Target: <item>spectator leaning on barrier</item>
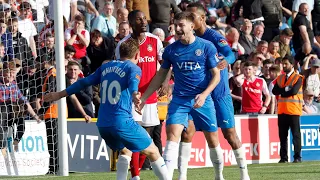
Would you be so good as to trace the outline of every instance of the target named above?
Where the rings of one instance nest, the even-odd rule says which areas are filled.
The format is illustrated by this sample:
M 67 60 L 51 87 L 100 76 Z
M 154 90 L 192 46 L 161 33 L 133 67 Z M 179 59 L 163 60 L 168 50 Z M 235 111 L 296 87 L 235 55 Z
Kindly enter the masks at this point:
M 0 110 L 1 108 L 0 115 L 0 123 L 1 121 L 0 128 L 0 147 L 2 150 L 2 154 L 6 157 L 6 146 L 7 139 L 6 139 L 8 131 L 8 127 L 12 125 L 15 118 L 22 116 L 24 111 L 27 111 L 31 117 L 39 122 L 41 120 L 34 111 L 28 101 L 23 95 L 17 85 L 15 81 L 15 77 L 17 68 L 15 61 L 6 62 L 0 63 Z M 14 145 L 17 145 L 21 137 L 14 140 Z
M 278 124 L 280 143 L 280 159 L 279 163 L 283 163 L 288 162 L 288 146 L 287 142 L 288 132 L 289 128 L 291 131 L 293 136 L 294 154 L 294 163 L 301 162 L 301 145 L 300 122 L 300 116 L 302 115 L 303 93 L 302 88 L 303 76 L 297 74 L 294 70 L 294 64 L 295 62 L 293 58 L 289 56 L 282 58 L 283 69 L 285 73 L 278 76 L 276 80 L 277 82 L 274 86 L 272 92 L 275 96 L 280 95 L 278 102 Z
M 254 73 L 254 65 L 253 63 L 249 61 L 244 64 L 244 74 L 239 75 L 236 79 L 236 84 L 240 87 L 241 85 L 242 89 L 242 99 L 244 99 L 247 101 L 242 101 L 242 113 L 245 114 L 255 114 L 253 115 L 261 114 L 265 114 L 270 102 L 270 97 L 268 88 L 266 83 L 264 79 L 256 76 Z M 262 95 L 264 94 L 266 98 L 265 102 L 262 101 Z

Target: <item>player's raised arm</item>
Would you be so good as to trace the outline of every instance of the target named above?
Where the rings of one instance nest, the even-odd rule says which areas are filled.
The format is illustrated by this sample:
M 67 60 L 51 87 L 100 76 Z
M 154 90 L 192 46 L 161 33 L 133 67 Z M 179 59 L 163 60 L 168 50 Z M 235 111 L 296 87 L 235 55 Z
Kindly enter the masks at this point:
M 45 95 L 44 97 L 44 101 L 47 102 L 56 101 L 62 98 L 79 92 L 86 87 L 99 84 L 100 82 L 101 73 L 101 69 L 99 67 L 94 73 L 87 77 L 79 80 L 77 81 L 66 89 L 62 91 L 58 92 L 53 92 Z

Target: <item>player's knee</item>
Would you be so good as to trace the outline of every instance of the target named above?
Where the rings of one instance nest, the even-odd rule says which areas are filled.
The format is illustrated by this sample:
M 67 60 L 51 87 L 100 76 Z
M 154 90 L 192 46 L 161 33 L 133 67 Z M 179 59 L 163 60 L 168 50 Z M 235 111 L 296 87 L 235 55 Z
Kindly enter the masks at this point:
M 181 142 L 183 142 L 187 143 L 192 142 L 192 139 L 195 133 L 194 131 L 190 131 L 186 130 L 188 131 L 184 131 L 181 136 Z
M 154 143 L 150 143 L 152 144 L 144 150 L 140 152 L 144 154 L 152 161 L 153 161 L 157 160 L 160 156 L 159 149 L 156 147 Z
M 223 129 L 222 131 L 225 139 L 226 139 L 233 149 L 236 149 L 240 147 L 241 145 L 241 143 L 239 139 L 235 130 L 235 128 L 230 128 L 228 129 Z
M 121 155 L 125 155 L 131 157 L 132 156 L 132 152 L 126 148 L 125 148 L 121 150 L 120 153 Z
M 218 146 L 219 144 L 218 132 L 217 131 L 215 132 L 209 132 L 203 131 L 204 134 L 206 138 L 208 145 L 210 148 L 214 148 Z

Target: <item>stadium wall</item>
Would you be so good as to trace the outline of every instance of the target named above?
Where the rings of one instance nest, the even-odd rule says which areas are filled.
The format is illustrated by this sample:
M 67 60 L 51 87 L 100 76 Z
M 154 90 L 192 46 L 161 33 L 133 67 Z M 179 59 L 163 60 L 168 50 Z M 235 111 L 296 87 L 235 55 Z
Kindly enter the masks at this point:
M 110 171 L 111 161 L 110 150 L 99 136 L 95 123 L 87 124 L 81 119 L 69 119 L 68 124 L 68 134 L 67 139 L 70 171 L 87 172 L 101 172 Z M 26 130 L 22 140 L 19 142 L 19 151 L 14 153 L 12 145 L 8 147 L 8 156 L 4 157 L 0 152 L 0 176 L 7 175 L 17 175 L 21 176 L 36 175 L 43 175 L 47 173 L 49 162 L 49 154 L 47 150 L 45 124 L 43 123 L 38 124 L 34 121 L 26 121 Z M 245 150 L 248 164 L 267 163 L 276 163 L 280 160 L 279 153 L 280 144 L 278 136 L 277 116 L 273 115 L 266 115 L 252 116 L 240 115 L 235 117 L 236 121 L 236 128 L 240 139 L 243 143 Z M 320 160 L 320 134 L 319 129 L 320 115 L 301 116 L 302 157 L 304 161 L 311 161 Z M 208 167 L 212 166 L 210 159 L 209 150 L 202 132 L 197 132 L 193 138 L 191 158 L 189 164 L 190 168 Z M 221 146 L 224 152 L 225 166 L 237 165 L 231 148 L 227 142 L 223 137 L 221 130 L 219 130 L 219 134 Z M 291 133 L 289 133 L 290 144 L 288 143 L 290 161 L 294 160 L 290 157 L 293 152 Z M 162 138 L 164 146 L 166 137 L 165 132 L 165 124 L 163 124 Z M 11 132 L 8 138 L 8 144 L 12 144 Z

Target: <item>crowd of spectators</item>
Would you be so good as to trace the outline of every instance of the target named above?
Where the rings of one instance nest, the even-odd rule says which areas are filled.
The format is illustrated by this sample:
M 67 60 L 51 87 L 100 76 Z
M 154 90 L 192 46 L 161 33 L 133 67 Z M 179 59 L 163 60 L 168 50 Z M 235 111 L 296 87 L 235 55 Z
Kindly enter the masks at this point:
M 0 33 L 1 39 L 0 48 L 1 68 L 0 97 L 1 108 L 7 103 L 8 85 L 5 79 L 9 77 L 14 78 L 10 83 L 18 85 L 12 91 L 18 92 L 11 101 L 27 101 L 34 111 L 28 109 L 31 118 L 39 119 L 33 112 L 39 112 L 42 106 L 43 86 L 48 69 L 55 65 L 55 36 L 64 36 L 65 48 L 66 85 L 69 86 L 78 80 L 91 74 L 104 62 L 114 59 L 117 43 L 132 32 L 128 19 L 129 12 L 140 9 L 145 15 L 148 22 L 148 31 L 160 38 L 164 48 L 175 41 L 175 35 L 173 21 L 173 15 L 178 12 L 185 11 L 188 5 L 196 0 L 62 0 L 64 30 L 64 34 L 54 34 L 54 13 L 53 0 L 0 0 Z M 229 65 L 229 84 L 234 106 L 235 114 L 244 114 L 243 107 L 254 104 L 256 109 L 263 108 L 261 103 L 248 103 L 251 99 L 242 100 L 243 94 L 244 78 L 257 77 L 261 78 L 263 94 L 262 101 L 270 101 L 269 106 L 258 113 L 277 114 L 277 97 L 271 93 L 276 77 L 283 73 L 282 58 L 294 57 L 295 61 L 295 70 L 304 76 L 303 86 L 304 98 L 303 113 L 308 114 L 319 113 L 320 107 L 320 22 L 320 0 L 225 0 L 198 0 L 206 9 L 206 21 L 209 28 L 213 28 L 225 37 L 228 44 L 235 54 L 236 60 L 234 64 Z M 87 87 L 75 96 L 67 99 L 68 118 L 81 118 L 85 116 L 96 117 L 100 102 L 99 91 L 99 86 Z M 11 115 L 13 122 L 24 126 L 20 115 Z M 12 61 L 15 65 L 11 73 L 5 72 L 5 68 L 12 68 Z M 17 136 L 15 144 L 22 138 L 23 133 Z M 248 66 L 253 67 L 253 74 L 249 74 L 244 71 L 251 71 Z M 19 128 L 23 132 L 23 127 Z
M 253 61 L 255 74 L 265 80 L 267 87 L 263 99 L 270 94 L 271 102 L 266 112 L 272 114 L 276 113 L 276 98 L 271 92 L 273 85 L 273 81 L 282 71 L 281 59 L 287 56 L 293 56 L 297 62 L 296 69 L 305 76 L 304 86 L 305 94 L 305 103 L 304 112 L 308 114 L 319 112 L 320 63 L 318 57 L 320 53 L 320 26 L 316 17 L 320 15 L 320 6 L 312 1 L 295 0 L 291 2 L 285 1 L 249 0 L 250 2 L 243 0 L 236 1 L 232 0 L 199 0 L 207 10 L 207 23 L 209 27 L 213 28 L 226 37 L 227 42 L 234 52 L 237 59 L 235 63 L 229 66 L 229 84 L 233 99 L 236 114 L 242 113 L 242 95 L 241 84 L 236 83 L 236 77 L 242 74 L 244 70 L 243 65 L 245 61 Z M 62 0 L 63 11 L 65 48 L 65 58 L 67 86 L 95 71 L 104 61 L 114 59 L 115 49 L 117 43 L 131 32 L 128 20 L 128 13 L 133 10 L 142 10 L 147 18 L 149 31 L 159 37 L 163 43 L 164 47 L 175 41 L 172 17 L 175 13 L 186 10 L 187 5 L 196 0 L 153 0 L 149 1 L 121 0 L 112 1 L 108 0 Z M 46 71 L 39 65 L 41 61 L 55 59 L 54 40 L 54 14 L 53 0 L 0 0 L 0 16 L 1 34 L 0 56 L 3 62 L 17 59 L 21 61 L 21 65 L 16 73 L 16 81 L 23 94 L 31 103 L 35 110 L 41 108 L 41 97 L 43 78 Z M 95 117 L 96 110 L 99 106 L 99 87 L 90 87 L 75 95 L 89 116 Z M 78 113 L 72 102 L 68 100 L 69 118 L 80 118 L 84 115 Z

